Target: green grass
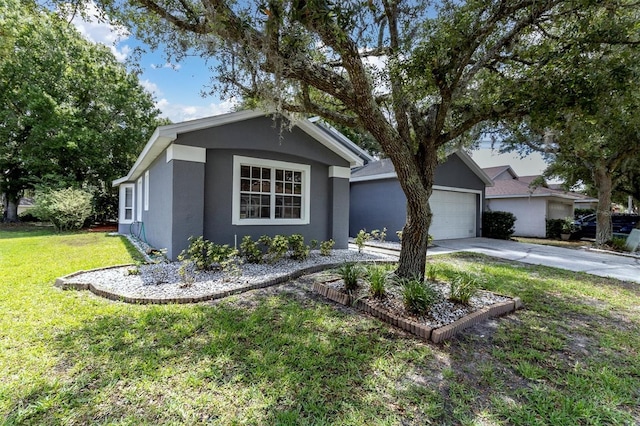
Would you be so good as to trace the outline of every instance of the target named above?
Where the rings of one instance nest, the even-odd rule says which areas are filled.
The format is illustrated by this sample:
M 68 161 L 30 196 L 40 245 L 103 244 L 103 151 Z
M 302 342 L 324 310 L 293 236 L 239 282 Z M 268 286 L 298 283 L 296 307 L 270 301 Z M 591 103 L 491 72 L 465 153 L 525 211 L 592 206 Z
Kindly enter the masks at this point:
M 89 233 L 55 234 L 45 229 L 0 227 L 0 372 L 0 424 L 292 424 L 568 424 L 634 424 L 640 420 L 640 291 L 636 285 L 541 267 L 523 266 L 475 255 L 453 255 L 430 260 L 444 276 L 455 269 L 476 273 L 496 292 L 523 297 L 526 308 L 516 314 L 488 322 L 440 346 L 426 344 L 372 318 L 338 309 L 323 300 L 284 290 L 278 293 L 260 292 L 248 297 L 235 297 L 216 304 L 147 306 L 110 302 L 83 291 L 62 291 L 53 287 L 54 278 L 77 270 L 134 261 L 131 248 L 121 238 Z

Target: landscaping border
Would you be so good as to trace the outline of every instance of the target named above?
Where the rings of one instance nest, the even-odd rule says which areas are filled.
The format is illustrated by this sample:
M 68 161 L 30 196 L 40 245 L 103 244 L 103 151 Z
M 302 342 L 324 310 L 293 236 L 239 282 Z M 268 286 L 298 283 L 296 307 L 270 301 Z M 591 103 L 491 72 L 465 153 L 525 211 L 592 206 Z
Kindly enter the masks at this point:
M 345 262 L 335 262 L 302 268 L 275 278 L 266 281 L 250 284 L 232 289 L 203 295 L 194 297 L 172 297 L 168 298 L 134 297 L 126 296 L 105 290 L 89 282 L 69 282 L 69 279 L 84 273 L 133 266 L 135 264 L 125 264 L 77 271 L 56 279 L 55 286 L 63 290 L 87 290 L 101 297 L 111 300 L 124 302 L 134 304 L 180 304 L 197 303 L 207 301 L 215 300 L 249 291 L 268 287 L 284 283 L 288 281 L 296 279 L 302 276 L 319 272 L 341 266 Z M 397 262 L 394 260 L 364 260 L 358 261 L 364 263 L 392 263 Z
M 512 297 L 510 301 L 500 302 L 480 309 L 445 326 L 439 327 L 431 327 L 396 315 L 381 307 L 372 305 L 363 299 L 354 299 L 351 295 L 317 282 L 312 285 L 312 290 L 337 303 L 347 306 L 351 306 L 361 311 L 371 314 L 385 322 L 411 333 L 427 341 L 440 343 L 452 337 L 459 332 L 489 318 L 501 316 L 515 311 L 523 306 L 520 298 Z

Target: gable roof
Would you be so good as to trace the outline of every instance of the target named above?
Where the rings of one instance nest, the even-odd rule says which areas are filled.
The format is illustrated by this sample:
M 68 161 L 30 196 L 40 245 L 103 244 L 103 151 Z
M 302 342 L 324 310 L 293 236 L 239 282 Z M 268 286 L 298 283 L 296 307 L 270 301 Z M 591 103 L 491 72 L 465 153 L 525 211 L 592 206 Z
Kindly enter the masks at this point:
M 393 178 L 397 178 L 394 167 L 390 159 L 386 158 L 369 163 L 358 169 L 352 171 L 350 181 L 355 182 L 369 180 L 376 180 Z M 484 182 L 487 187 L 493 185 L 492 179 L 473 161 L 470 156 L 463 151 L 458 150 L 448 155 L 457 155 L 473 173 L 477 175 L 480 180 Z
M 544 197 L 552 197 L 575 200 L 581 198 L 581 195 L 561 190 L 543 186 L 530 186 L 531 182 L 540 177 L 535 175 L 519 177 L 513 171 L 510 166 L 500 166 L 482 169 L 489 175 L 493 175 L 493 181 L 494 185 L 486 190 L 485 198 L 489 199 L 504 198 Z M 508 170 L 514 178 L 508 179 L 495 179 Z
M 489 178 L 493 180 L 500 175 L 507 171 L 511 171 L 512 173 L 510 174 L 515 175 L 513 171 L 510 166 L 506 165 L 504 166 L 498 166 L 494 167 L 482 168 L 482 169 L 489 177 Z
M 127 175 L 112 182 L 113 187 L 125 182 L 137 179 L 166 148 L 177 139 L 179 134 L 191 132 L 238 122 L 272 114 L 268 112 L 253 110 L 245 110 L 157 127 Z M 351 167 L 362 166 L 371 157 L 351 141 L 335 129 L 317 119 L 305 120 L 287 118 L 291 120 L 293 126 L 299 128 L 320 143 L 350 163 Z

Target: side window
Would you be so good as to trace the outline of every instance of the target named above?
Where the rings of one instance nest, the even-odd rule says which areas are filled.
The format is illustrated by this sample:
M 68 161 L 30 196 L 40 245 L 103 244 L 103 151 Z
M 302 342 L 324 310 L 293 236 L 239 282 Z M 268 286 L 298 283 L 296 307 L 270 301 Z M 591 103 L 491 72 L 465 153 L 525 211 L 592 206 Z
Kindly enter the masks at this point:
M 144 210 L 147 211 L 149 210 L 149 171 L 147 170 L 144 175 Z
M 134 184 L 122 184 L 120 187 L 120 223 L 132 223 L 134 216 Z
M 137 198 L 136 202 L 137 206 L 136 213 L 136 221 L 141 223 L 142 219 L 142 199 L 143 179 L 141 176 L 137 181 Z

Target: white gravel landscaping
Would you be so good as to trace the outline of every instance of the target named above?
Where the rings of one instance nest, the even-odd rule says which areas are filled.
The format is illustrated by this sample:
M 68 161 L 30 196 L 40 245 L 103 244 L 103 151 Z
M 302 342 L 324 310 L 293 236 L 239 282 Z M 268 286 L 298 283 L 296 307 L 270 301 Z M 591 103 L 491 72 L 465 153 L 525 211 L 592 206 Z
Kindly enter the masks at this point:
M 258 284 L 265 283 L 269 285 L 279 279 L 286 278 L 299 271 L 347 262 L 372 261 L 395 261 L 398 257 L 368 253 L 359 253 L 353 250 L 333 250 L 331 256 L 321 256 L 318 251 L 312 251 L 308 259 L 303 262 L 285 259 L 272 264 L 241 264 L 239 274 L 232 274 L 221 272 L 197 272 L 195 283 L 185 286 L 178 272 L 181 263 L 176 262 L 142 265 L 138 267 L 128 266 L 84 272 L 64 278 L 65 283 L 69 285 L 91 285 L 98 293 L 102 292 L 125 299 L 133 299 L 137 301 L 171 299 L 202 299 L 213 295 L 254 288 Z

